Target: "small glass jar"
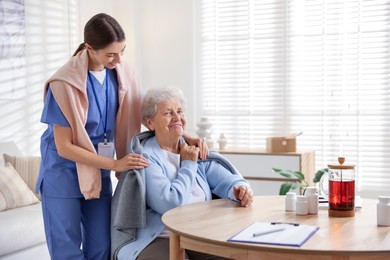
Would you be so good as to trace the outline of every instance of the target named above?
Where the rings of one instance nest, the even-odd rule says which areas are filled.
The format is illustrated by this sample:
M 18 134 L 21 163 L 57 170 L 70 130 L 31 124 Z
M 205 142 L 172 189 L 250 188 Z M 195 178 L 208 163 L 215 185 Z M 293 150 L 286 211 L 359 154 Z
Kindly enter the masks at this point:
M 347 217 L 354 216 L 355 208 L 355 165 L 344 165 L 345 159 L 344 157 L 339 157 L 338 160 L 339 164 L 337 165 L 332 164 L 328 165 L 329 171 L 329 215 L 336 217 Z

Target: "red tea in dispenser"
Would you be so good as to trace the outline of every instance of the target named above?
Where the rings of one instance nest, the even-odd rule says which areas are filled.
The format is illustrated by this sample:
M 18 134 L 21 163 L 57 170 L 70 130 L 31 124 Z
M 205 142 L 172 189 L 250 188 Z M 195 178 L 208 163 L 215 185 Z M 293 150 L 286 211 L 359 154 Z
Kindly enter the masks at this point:
M 339 178 L 328 181 L 330 182 L 329 183 L 329 187 L 330 193 L 331 194 L 329 198 L 329 206 L 331 209 L 340 210 L 350 210 L 354 209 L 355 180 L 347 180 Z
M 329 171 L 329 216 L 336 217 L 350 217 L 354 216 L 355 212 L 355 174 L 354 165 L 344 165 L 345 159 L 344 157 L 338 157 L 339 165 L 328 165 Z

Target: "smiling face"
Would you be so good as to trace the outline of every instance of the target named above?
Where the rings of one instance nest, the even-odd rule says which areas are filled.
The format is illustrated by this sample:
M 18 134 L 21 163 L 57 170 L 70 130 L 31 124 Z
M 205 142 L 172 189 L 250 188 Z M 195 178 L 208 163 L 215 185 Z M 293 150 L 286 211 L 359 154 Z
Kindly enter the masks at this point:
M 155 116 L 151 119 L 147 119 L 147 125 L 149 129 L 155 132 L 156 137 L 158 141 L 161 146 L 166 146 L 173 147 L 178 145 L 178 141 L 180 137 L 184 134 L 184 130 L 186 125 L 186 120 L 184 114 L 183 107 L 181 103 L 178 98 L 171 98 L 159 103 L 157 106 L 157 111 Z
M 106 67 L 110 69 L 114 69 L 121 61 L 126 45 L 125 40 L 120 42 L 114 42 L 102 49 L 94 50 L 90 45 L 86 44 L 86 49 L 88 50 L 89 58 L 89 69 L 93 71 L 101 71 Z

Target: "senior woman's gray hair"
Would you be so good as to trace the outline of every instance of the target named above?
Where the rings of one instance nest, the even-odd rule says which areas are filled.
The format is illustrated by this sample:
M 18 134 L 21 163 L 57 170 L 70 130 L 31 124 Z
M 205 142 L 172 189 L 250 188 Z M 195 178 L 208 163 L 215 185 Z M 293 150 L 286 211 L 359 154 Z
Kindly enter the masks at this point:
M 157 112 L 157 108 L 160 103 L 172 98 L 177 98 L 183 107 L 182 108 L 184 111 L 184 106 L 186 101 L 184 97 L 183 92 L 179 89 L 175 87 L 166 87 L 164 88 L 149 89 L 142 99 L 141 104 L 141 113 L 143 124 L 146 126 L 144 122 L 146 118 L 147 119 L 153 119 Z

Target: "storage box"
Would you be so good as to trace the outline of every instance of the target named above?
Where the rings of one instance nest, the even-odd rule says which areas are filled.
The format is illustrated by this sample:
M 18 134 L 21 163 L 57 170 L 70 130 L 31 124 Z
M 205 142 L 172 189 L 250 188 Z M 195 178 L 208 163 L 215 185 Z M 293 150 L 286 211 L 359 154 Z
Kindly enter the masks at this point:
M 270 137 L 266 139 L 266 151 L 270 153 L 292 152 L 296 152 L 296 138 L 278 137 Z

